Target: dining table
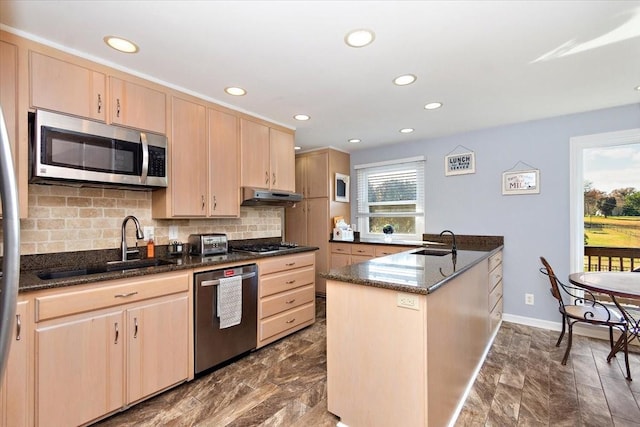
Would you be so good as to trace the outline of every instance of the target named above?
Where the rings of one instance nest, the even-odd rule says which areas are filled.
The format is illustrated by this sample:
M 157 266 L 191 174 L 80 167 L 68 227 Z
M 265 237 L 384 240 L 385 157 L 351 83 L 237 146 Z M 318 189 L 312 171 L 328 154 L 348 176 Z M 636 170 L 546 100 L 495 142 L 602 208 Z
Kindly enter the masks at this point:
M 569 275 L 569 281 L 574 285 L 592 292 L 605 294 L 611 298 L 611 300 L 625 320 L 626 324 L 625 333 L 621 335 L 613 346 L 607 358 L 608 363 L 620 350 L 627 348 L 628 344 L 635 339 L 640 340 L 640 272 L 625 272 L 596 271 L 592 272 L 585 272 L 573 273 Z M 630 370 L 627 356 L 625 360 L 627 375 L 627 379 L 631 380 Z M 631 303 L 626 299 L 637 300 L 636 304 Z

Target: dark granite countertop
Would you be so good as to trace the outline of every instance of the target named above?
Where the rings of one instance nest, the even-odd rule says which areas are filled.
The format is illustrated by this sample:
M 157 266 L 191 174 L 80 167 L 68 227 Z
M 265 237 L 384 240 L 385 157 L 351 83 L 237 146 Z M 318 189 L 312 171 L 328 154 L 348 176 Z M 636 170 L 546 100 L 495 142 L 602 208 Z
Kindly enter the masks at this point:
M 250 263 L 262 258 L 295 254 L 317 250 L 317 247 L 299 246 L 274 253 L 266 254 L 249 254 L 232 252 L 227 254 L 205 257 L 184 255 L 180 257 L 159 256 L 158 258 L 165 260 L 172 260 L 172 264 L 126 270 L 113 271 L 55 279 L 39 279 L 38 274 L 44 271 L 58 271 L 88 267 L 98 264 L 96 259 L 82 258 L 83 254 L 73 253 L 68 253 L 45 255 L 39 255 L 35 262 L 31 262 L 26 270 L 24 261 L 20 274 L 19 291 L 21 293 L 45 289 L 58 288 L 132 277 L 138 277 L 146 275 L 175 271 L 242 262 Z M 67 258 L 67 264 L 58 258 Z
M 358 237 L 351 241 L 347 241 L 328 239 L 332 243 L 362 244 L 373 245 L 380 245 L 415 246 L 417 247 L 430 246 L 437 248 L 448 245 L 450 247 L 452 243 L 452 239 L 450 235 L 428 234 L 426 233 L 422 235 L 422 241 L 414 240 L 406 240 L 394 238 L 389 242 L 383 240 L 385 239 L 362 238 Z M 482 251 L 492 250 L 504 244 L 504 240 L 503 236 L 480 235 L 461 235 L 456 235 L 456 241 L 458 250 Z
M 322 277 L 332 280 L 411 293 L 424 294 L 432 293 L 447 282 L 502 249 L 503 245 L 491 248 L 487 247 L 482 250 L 458 250 L 455 259 L 451 253 L 441 256 L 417 255 L 413 253 L 421 249 L 412 249 L 396 254 L 386 256 L 332 270 L 327 273 L 321 273 Z

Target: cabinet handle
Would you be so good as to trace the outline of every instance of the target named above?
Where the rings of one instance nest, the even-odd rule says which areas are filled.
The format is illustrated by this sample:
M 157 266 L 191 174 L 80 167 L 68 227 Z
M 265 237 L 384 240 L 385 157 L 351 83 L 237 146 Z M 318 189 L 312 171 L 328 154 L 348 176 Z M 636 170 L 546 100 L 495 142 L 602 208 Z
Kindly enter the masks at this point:
M 118 298 L 123 298 L 131 296 L 138 294 L 138 292 L 137 291 L 133 291 L 135 292 L 131 292 L 122 294 L 117 294 L 113 297 Z
M 21 318 L 20 314 L 16 314 L 16 340 L 19 341 L 21 340 Z
M 102 104 L 101 95 L 102 94 L 98 94 L 97 99 L 97 112 L 100 113 L 101 113 Z
M 273 178 L 272 184 L 275 185 L 276 185 L 276 176 L 275 172 L 272 174 Z
M 358 253 L 362 253 L 365 251 L 361 250 L 357 250 Z
M 293 262 L 291 263 L 287 263 L 284 265 L 289 266 L 293 266 L 297 263 Z
M 287 281 L 284 283 L 288 284 L 292 284 L 296 282 L 296 280 L 289 280 L 291 281 Z
M 215 194 L 213 197 L 213 210 L 215 211 L 217 207 L 217 202 Z
M 205 199 L 204 195 L 201 195 L 201 210 L 204 210 L 205 206 Z
M 294 318 L 285 322 L 288 324 L 292 324 L 291 323 L 295 322 L 296 319 Z
M 296 299 L 295 298 L 287 301 L 286 300 L 286 304 L 290 304 L 294 303 Z
M 135 339 L 137 338 L 138 330 L 138 320 L 136 316 L 134 319 L 134 334 L 133 338 Z
M 121 99 L 117 98 L 116 107 L 117 112 L 116 117 L 120 117 L 121 106 L 120 105 L 120 100 Z
M 268 184 L 269 182 L 269 175 L 267 170 L 265 173 L 265 184 Z
M 115 339 L 114 344 L 116 344 L 118 343 L 119 333 L 118 322 L 115 322 L 114 326 L 115 330 Z

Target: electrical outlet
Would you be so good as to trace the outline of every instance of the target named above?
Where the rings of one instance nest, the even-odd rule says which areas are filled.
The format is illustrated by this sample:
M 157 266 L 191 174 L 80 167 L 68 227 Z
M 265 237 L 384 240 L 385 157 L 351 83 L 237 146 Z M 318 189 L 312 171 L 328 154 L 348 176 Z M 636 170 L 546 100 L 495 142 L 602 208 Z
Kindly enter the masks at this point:
M 397 293 L 397 306 L 411 309 L 415 310 L 419 310 L 419 300 L 417 295 L 411 294 L 401 293 Z
M 528 305 L 534 305 L 534 295 L 532 294 L 527 293 L 526 295 L 525 293 L 525 304 Z
M 178 238 L 178 226 L 172 225 L 168 227 L 170 228 L 169 229 L 168 234 L 169 240 L 177 240 Z
M 143 229 L 145 241 L 146 240 L 154 239 L 154 227 L 152 226 L 146 226 Z

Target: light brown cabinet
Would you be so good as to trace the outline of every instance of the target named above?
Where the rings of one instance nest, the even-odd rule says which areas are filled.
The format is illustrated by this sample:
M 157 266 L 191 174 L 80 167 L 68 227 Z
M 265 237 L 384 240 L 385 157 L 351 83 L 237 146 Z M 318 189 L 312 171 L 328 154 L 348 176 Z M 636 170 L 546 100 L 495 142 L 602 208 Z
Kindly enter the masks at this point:
M 292 255 L 275 257 L 258 261 L 259 271 L 258 339 L 257 344 L 258 348 L 270 343 L 312 324 L 315 320 L 315 253 L 304 253 Z
M 174 96 L 172 100 L 171 141 L 171 178 L 168 188 L 154 191 L 153 198 L 153 218 L 222 217 L 238 217 L 240 212 L 238 120 L 236 115 L 225 111 L 207 108 L 207 104 Z
M 316 261 L 317 265 L 316 292 L 320 294 L 325 294 L 325 279 L 318 274 L 328 271 L 332 263 L 329 245 L 333 224 L 332 218 L 336 216 L 343 216 L 348 222 L 350 214 L 350 203 L 335 202 L 333 194 L 334 190 L 334 183 L 332 178 L 336 173 L 349 174 L 349 166 L 350 158 L 348 154 L 332 149 L 325 149 L 298 155 L 295 159 L 296 183 L 296 191 L 304 194 L 304 200 L 295 207 L 285 209 L 285 239 L 299 244 L 318 247 Z
M 9 355 L 0 387 L 0 425 L 5 426 L 25 427 L 32 424 L 31 418 L 29 386 L 29 352 L 31 324 L 28 312 L 29 306 L 28 301 L 20 301 L 17 306 L 15 322 L 11 340 Z
M 36 426 L 80 425 L 92 421 L 187 379 L 189 362 L 188 303 L 189 275 L 186 271 L 156 275 L 151 278 L 123 279 L 66 291 L 48 292 L 34 298 L 36 309 L 35 342 L 36 356 L 35 386 Z
M 114 77 L 110 77 L 110 119 L 111 123 L 162 134 L 166 134 L 166 93 L 153 89 L 131 82 Z
M 341 242 L 331 242 L 331 268 L 337 268 L 365 261 L 379 257 L 393 254 L 416 248 L 412 246 L 388 245 L 380 245 L 364 244 Z
M 295 168 L 294 135 L 245 118 L 240 118 L 241 170 L 242 168 L 241 186 L 288 191 L 295 191 Z
M 106 77 L 104 73 L 75 64 L 32 51 L 30 55 L 31 107 L 40 108 L 69 114 L 95 120 L 105 122 L 107 102 L 106 95 Z

